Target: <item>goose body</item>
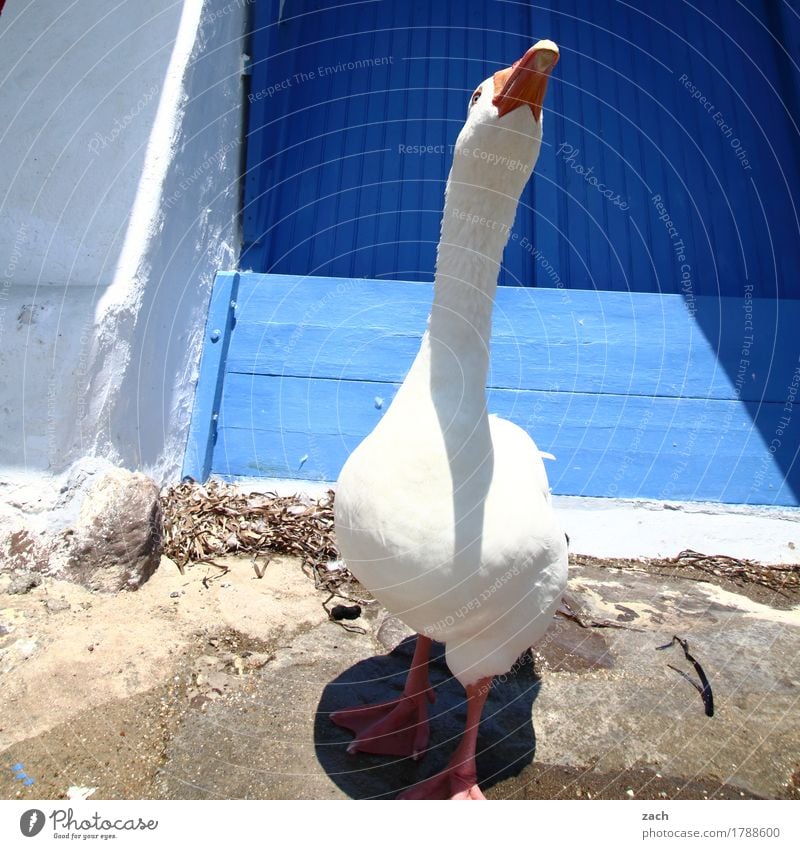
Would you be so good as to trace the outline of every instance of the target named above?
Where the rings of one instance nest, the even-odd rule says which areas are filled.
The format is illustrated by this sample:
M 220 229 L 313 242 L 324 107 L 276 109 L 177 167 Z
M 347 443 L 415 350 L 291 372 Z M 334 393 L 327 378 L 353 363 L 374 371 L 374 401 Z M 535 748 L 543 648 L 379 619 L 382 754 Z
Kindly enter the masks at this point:
M 566 580 L 566 540 L 552 509 L 546 473 L 539 451 L 528 434 L 511 422 L 487 414 L 485 405 L 470 411 L 457 375 L 442 383 L 439 394 L 429 391 L 430 348 L 439 344 L 427 334 L 411 373 L 379 426 L 355 451 L 341 473 L 336 501 L 337 538 L 344 558 L 352 572 L 392 612 L 418 633 L 445 643 L 449 668 L 464 686 L 482 678 L 507 672 L 521 653 L 543 636 L 559 603 Z
M 334 505 L 339 550 L 350 569 L 384 606 L 418 632 L 418 653 L 411 671 L 425 690 L 421 671 L 430 638 L 445 642 L 447 664 L 469 694 L 492 677 L 507 672 L 520 654 L 545 634 L 567 582 L 566 540 L 552 508 L 547 477 L 540 452 L 526 431 L 487 412 L 486 390 L 493 305 L 501 256 L 511 233 L 519 196 L 533 169 L 541 141 L 541 104 L 548 75 L 559 55 L 553 42 L 538 42 L 517 64 L 485 81 L 472 97 L 466 123 L 458 137 L 446 191 L 431 314 L 419 351 L 406 378 L 382 420 L 350 456 L 340 475 Z M 357 710 L 338 723 L 361 733 L 352 746 L 367 752 L 376 737 Z

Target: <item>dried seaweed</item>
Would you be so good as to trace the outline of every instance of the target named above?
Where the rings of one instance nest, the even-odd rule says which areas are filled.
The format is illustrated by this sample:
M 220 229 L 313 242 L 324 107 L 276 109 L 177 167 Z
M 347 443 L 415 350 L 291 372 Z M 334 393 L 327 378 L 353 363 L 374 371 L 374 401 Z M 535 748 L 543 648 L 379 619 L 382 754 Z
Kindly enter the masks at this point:
M 613 568 L 692 570 L 730 581 L 739 586 L 756 585 L 772 591 L 788 598 L 800 591 L 800 564 L 763 564 L 753 561 L 720 554 L 704 554 L 687 548 L 674 557 L 666 558 L 617 559 L 598 558 L 587 555 L 570 554 L 570 561 L 577 566 L 609 566 Z
M 161 494 L 164 520 L 164 553 L 182 569 L 189 563 L 212 562 L 215 557 L 237 554 L 251 554 L 256 575 L 262 577 L 273 553 L 298 556 L 318 586 L 342 596 L 355 582 L 348 570 L 339 561 L 334 538 L 333 491 L 317 501 L 297 495 L 279 496 L 273 492 L 245 492 L 234 486 L 213 480 L 204 485 L 191 481 L 185 481 Z M 259 557 L 267 558 L 259 568 L 257 561 Z
M 752 561 L 719 554 L 715 555 L 706 555 L 690 549 L 682 550 L 675 558 L 668 558 L 662 561 L 653 561 L 653 565 L 689 567 L 736 582 L 759 584 L 765 588 L 781 592 L 789 589 L 800 590 L 800 564 L 778 564 L 764 565 Z
M 708 717 L 714 717 L 714 701 L 710 683 L 700 663 L 690 654 L 689 650 L 688 641 L 677 636 L 673 636 L 672 640 L 668 643 L 664 645 L 655 647 L 657 651 L 668 649 L 677 643 L 682 648 L 685 657 L 693 666 L 700 680 L 700 684 L 694 681 L 684 672 L 671 664 L 666 665 L 683 677 L 698 691 L 703 701 L 705 712 Z

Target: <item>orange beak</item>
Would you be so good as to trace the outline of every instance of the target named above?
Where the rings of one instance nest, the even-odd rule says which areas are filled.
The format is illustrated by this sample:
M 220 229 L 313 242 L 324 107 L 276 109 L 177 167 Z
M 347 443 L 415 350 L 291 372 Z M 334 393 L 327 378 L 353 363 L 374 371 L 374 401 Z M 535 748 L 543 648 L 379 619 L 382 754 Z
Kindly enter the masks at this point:
M 497 108 L 500 117 L 525 104 L 529 105 L 536 121 L 540 120 L 542 106 L 551 72 L 559 58 L 559 50 L 553 41 L 541 40 L 528 50 L 523 57 L 509 68 L 496 72 L 493 78 L 495 94 L 492 101 Z

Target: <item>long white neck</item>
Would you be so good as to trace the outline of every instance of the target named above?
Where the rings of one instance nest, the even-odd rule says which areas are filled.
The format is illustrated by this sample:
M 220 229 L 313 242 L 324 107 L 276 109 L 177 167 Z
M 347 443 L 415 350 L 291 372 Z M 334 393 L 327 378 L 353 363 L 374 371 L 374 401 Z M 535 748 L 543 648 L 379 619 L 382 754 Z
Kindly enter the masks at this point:
M 481 536 L 474 529 L 482 526 L 483 499 L 492 479 L 494 462 L 486 393 L 493 306 L 500 263 L 516 212 L 517 198 L 455 180 L 450 172 L 437 259 L 433 304 L 429 324 L 416 359 L 391 408 L 401 420 L 404 434 L 415 432 L 425 434 L 422 442 L 437 441 L 430 428 L 429 412 L 434 415 L 446 450 L 452 483 L 456 534 L 454 545 L 464 563 L 474 558 L 476 570 L 480 562 Z
M 447 190 L 437 260 L 433 304 L 429 326 L 432 378 L 446 380 L 455 369 L 459 381 L 467 379 L 483 390 L 487 376 L 493 307 L 499 270 L 504 248 L 508 240 L 516 211 L 517 199 L 486 188 L 454 180 L 452 171 Z

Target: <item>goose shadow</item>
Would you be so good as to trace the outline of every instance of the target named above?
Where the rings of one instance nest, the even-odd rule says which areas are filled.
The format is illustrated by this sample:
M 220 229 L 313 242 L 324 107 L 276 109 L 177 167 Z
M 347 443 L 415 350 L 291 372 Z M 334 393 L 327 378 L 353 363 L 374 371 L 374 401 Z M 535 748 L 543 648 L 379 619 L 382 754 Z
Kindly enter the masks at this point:
M 437 697 L 429 712 L 431 737 L 428 750 L 421 760 L 358 753 L 350 756 L 346 750 L 354 735 L 332 723 L 329 715 L 342 708 L 385 701 L 401 695 L 414 650 L 415 638 L 409 637 L 387 655 L 374 656 L 352 665 L 324 688 L 317 707 L 314 726 L 314 742 L 317 759 L 329 778 L 348 796 L 355 799 L 392 798 L 415 783 L 425 779 L 443 769 L 463 733 L 466 719 L 466 699 L 464 689 L 451 674 L 445 661 L 443 644 L 434 643 L 430 664 L 430 680 Z M 485 705 L 480 725 L 477 755 L 478 781 L 483 790 L 520 773 L 535 757 L 535 736 L 532 721 L 533 703 L 539 692 L 540 681 L 535 672 L 531 652 L 525 652 L 510 672 L 495 679 Z

